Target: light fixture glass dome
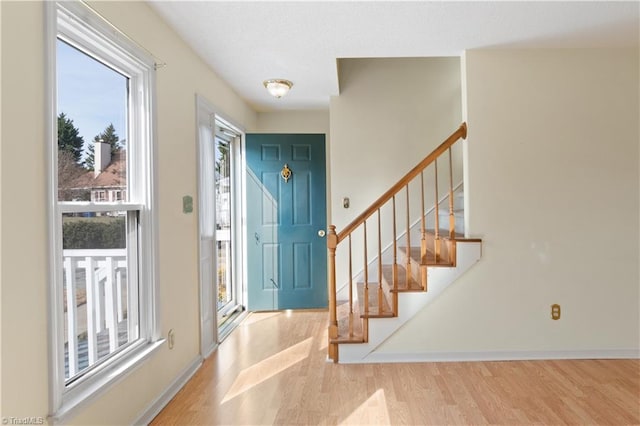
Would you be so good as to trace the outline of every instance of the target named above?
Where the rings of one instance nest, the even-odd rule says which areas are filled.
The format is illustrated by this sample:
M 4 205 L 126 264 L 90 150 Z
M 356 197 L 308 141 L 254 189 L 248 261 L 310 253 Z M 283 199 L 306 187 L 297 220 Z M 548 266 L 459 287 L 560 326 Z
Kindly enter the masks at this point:
M 286 95 L 293 85 L 291 81 L 284 79 L 270 79 L 263 82 L 263 83 L 268 92 L 273 96 L 277 98 L 281 98 L 282 96 Z

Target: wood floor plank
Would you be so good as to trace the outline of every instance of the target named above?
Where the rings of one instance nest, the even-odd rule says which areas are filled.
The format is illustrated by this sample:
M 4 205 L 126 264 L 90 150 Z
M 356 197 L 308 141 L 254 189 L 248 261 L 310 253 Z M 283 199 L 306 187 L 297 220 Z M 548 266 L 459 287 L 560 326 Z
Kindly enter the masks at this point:
M 389 425 L 461 425 L 474 424 L 529 425 L 572 424 L 609 425 L 640 424 L 640 360 L 574 360 L 344 365 L 330 363 L 326 361 L 327 312 L 252 313 L 219 347 L 194 376 L 153 421 L 151 425 Z

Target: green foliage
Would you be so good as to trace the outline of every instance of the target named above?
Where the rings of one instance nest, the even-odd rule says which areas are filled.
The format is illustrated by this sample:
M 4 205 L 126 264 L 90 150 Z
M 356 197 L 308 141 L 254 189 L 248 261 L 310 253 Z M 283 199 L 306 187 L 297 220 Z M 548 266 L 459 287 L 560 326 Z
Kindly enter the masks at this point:
M 73 121 L 63 113 L 60 113 L 57 119 L 58 143 L 58 149 L 64 151 L 71 153 L 75 162 L 79 163 L 81 158 L 84 141 L 83 137 L 79 136 L 79 130 L 74 126 Z
M 125 230 L 126 226 L 124 217 L 105 217 L 102 221 L 101 218 L 65 218 L 63 225 L 63 249 L 105 249 L 126 248 Z
M 86 169 L 92 171 L 94 170 L 95 152 L 95 140 L 91 143 L 90 143 L 87 149 L 87 154 L 84 161 L 84 165 Z
M 94 170 L 95 158 L 95 143 L 100 141 L 111 144 L 111 152 L 112 156 L 119 150 L 123 147 L 119 137 L 116 132 L 114 127 L 111 122 L 105 129 L 104 131 L 94 137 L 92 143 L 88 146 L 87 153 L 84 164 L 88 170 Z
M 112 123 L 110 123 L 101 134 L 97 135 L 93 140 L 98 140 L 102 139 L 102 141 L 111 144 L 111 151 L 113 155 L 117 150 L 121 148 L 119 136 L 116 134 L 115 129 Z

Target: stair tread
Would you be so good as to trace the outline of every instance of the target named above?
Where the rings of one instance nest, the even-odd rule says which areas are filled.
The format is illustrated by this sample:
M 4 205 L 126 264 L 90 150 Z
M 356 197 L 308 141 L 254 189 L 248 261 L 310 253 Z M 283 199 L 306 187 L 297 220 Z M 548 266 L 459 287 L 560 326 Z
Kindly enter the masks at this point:
M 392 317 L 393 313 L 391 308 L 383 291 L 382 298 L 382 307 L 379 306 L 378 290 L 379 284 L 377 283 L 368 283 L 368 310 L 365 310 L 364 306 L 365 302 L 364 293 L 364 283 L 357 283 L 358 300 L 360 313 L 361 318 L 371 318 Z
M 429 266 L 442 266 L 449 267 L 453 266 L 446 256 L 441 256 L 437 262 L 434 254 L 431 250 L 427 249 L 426 255 L 421 259 L 421 251 L 421 247 L 410 247 L 410 256 L 412 259 L 417 261 L 420 260 L 423 265 L 425 264 Z M 401 246 L 399 249 L 406 252 L 406 247 Z
M 397 292 L 404 292 L 423 291 L 422 287 L 412 276 L 407 283 L 406 277 L 407 275 L 405 267 L 401 265 L 397 265 L 398 285 Z M 394 291 L 393 286 L 393 265 L 383 265 L 383 276 L 385 281 L 392 291 Z
M 455 231 L 453 239 L 459 242 L 482 242 L 482 238 L 469 238 L 465 237 L 464 233 L 459 232 Z M 450 240 L 449 229 L 440 229 L 439 236 L 441 240 Z M 432 229 L 427 229 L 426 232 L 433 238 L 436 232 Z

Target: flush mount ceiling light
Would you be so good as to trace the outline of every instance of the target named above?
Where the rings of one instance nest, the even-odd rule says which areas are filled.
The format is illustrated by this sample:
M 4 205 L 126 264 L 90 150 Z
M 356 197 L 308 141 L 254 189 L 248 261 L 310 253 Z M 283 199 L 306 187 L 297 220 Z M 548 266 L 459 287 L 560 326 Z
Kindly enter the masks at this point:
M 268 92 L 273 96 L 277 98 L 280 98 L 287 94 L 293 85 L 291 81 L 284 79 L 271 79 L 263 81 L 263 83 Z

